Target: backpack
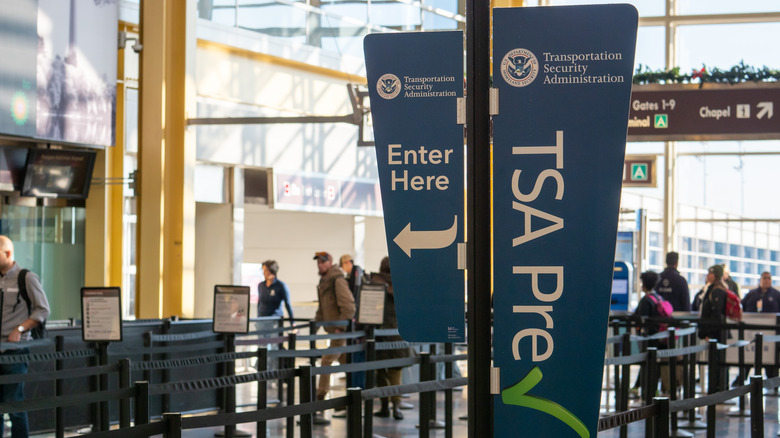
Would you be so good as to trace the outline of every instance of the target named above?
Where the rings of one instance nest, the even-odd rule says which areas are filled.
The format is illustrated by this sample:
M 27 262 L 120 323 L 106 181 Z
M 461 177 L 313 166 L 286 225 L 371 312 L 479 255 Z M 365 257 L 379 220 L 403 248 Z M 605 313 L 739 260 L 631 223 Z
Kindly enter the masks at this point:
M 29 270 L 27 269 L 23 269 L 19 272 L 18 279 L 19 296 L 26 302 L 29 317 L 32 311 L 30 298 L 27 292 L 26 277 Z M 46 320 L 45 320 L 30 330 L 31 335 L 33 339 L 43 339 L 47 337 L 47 332 L 45 328 Z
M 726 309 L 726 316 L 731 319 L 735 321 L 742 321 L 742 312 L 741 303 L 739 299 L 735 293 L 731 290 L 727 290 Z
M 671 318 L 672 316 L 673 308 L 670 302 L 665 300 L 654 292 L 647 295 L 652 300 L 656 306 L 656 310 L 659 316 L 663 318 Z M 663 323 L 659 323 L 659 331 L 664 331 L 668 329 L 668 324 Z

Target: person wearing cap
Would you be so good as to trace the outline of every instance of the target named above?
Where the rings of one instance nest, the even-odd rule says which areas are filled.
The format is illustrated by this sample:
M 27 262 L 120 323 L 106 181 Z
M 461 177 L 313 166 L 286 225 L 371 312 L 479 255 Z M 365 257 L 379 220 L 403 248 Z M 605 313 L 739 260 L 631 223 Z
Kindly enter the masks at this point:
M 352 256 L 348 254 L 345 254 L 340 257 L 339 266 L 346 275 L 347 281 L 354 298 L 357 302 L 359 292 L 363 278 L 363 269 L 354 263 Z
M 726 315 L 727 287 L 722 279 L 723 277 L 724 269 L 722 265 L 715 265 L 710 267 L 706 278 L 708 285 L 704 294 L 701 298 L 700 311 L 700 319 L 704 324 L 698 329 L 698 337 L 702 339 L 714 338 L 723 341 L 720 328 L 710 325 L 708 328 L 707 323 L 714 324 L 721 323 L 725 323 Z
M 343 321 L 350 320 L 354 317 L 355 309 L 355 301 L 346 279 L 341 269 L 333 264 L 332 256 L 326 252 L 316 252 L 313 259 L 316 260 L 320 279 L 317 289 L 318 297 L 318 306 L 315 317 L 315 321 Z M 318 400 L 324 400 L 330 389 L 330 374 L 320 374 L 316 395 Z M 320 366 L 330 366 L 337 358 L 340 363 L 345 363 L 346 354 L 327 354 L 322 356 Z M 333 334 L 340 333 L 346 331 L 346 326 L 325 326 L 326 333 Z M 330 339 L 328 348 L 334 348 L 346 345 L 346 339 Z M 321 413 L 316 413 L 313 422 L 318 425 L 329 424 L 329 420 L 322 417 Z

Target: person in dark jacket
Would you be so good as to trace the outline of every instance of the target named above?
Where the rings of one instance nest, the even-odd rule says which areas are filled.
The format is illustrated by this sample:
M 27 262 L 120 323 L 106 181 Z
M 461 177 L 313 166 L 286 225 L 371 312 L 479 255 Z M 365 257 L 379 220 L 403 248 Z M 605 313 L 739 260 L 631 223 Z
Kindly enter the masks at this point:
M 318 299 L 318 306 L 315 316 L 315 321 L 350 321 L 355 315 L 355 301 L 343 273 L 340 268 L 334 265 L 332 256 L 326 251 L 316 252 L 313 258 L 316 262 L 320 279 L 317 289 Z M 319 377 L 316 395 L 317 400 L 324 400 L 330 390 L 330 374 L 323 373 Z M 342 364 L 346 363 L 346 353 L 323 354 L 320 364 L 321 367 L 327 367 L 337 360 Z M 328 334 L 336 334 L 346 332 L 347 326 L 328 326 L 323 327 Z M 329 349 L 346 346 L 346 339 L 342 338 L 329 339 Z M 315 425 L 326 425 L 330 423 L 320 412 L 316 412 L 313 420 Z
M 772 287 L 772 275 L 768 272 L 763 272 L 760 279 L 759 287 L 751 290 L 742 300 L 743 312 L 767 313 L 780 313 L 780 291 Z
M 669 301 L 675 311 L 690 311 L 691 307 L 689 287 L 687 282 L 678 271 L 679 253 L 672 251 L 667 254 L 666 259 L 666 269 L 660 274 L 658 283 L 655 288 L 658 294 L 667 301 Z
M 385 329 L 398 328 L 394 300 L 393 287 L 390 272 L 390 265 L 388 256 L 381 259 L 379 273 L 372 273 L 371 284 L 383 284 L 387 286 L 385 295 L 383 323 L 380 328 Z M 377 387 L 400 385 L 402 368 L 386 368 L 377 371 Z M 377 360 L 397 359 L 411 357 L 412 353 L 410 347 L 390 350 L 377 350 Z M 392 414 L 394 419 L 399 420 L 405 418 L 400 410 L 402 397 L 395 394 L 392 398 Z M 373 414 L 378 417 L 390 417 L 390 412 L 388 398 L 381 398 L 381 409 Z M 400 335 L 377 337 L 377 342 L 394 342 L 403 341 Z
M 273 260 L 268 260 L 262 263 L 262 268 L 264 276 L 264 281 L 258 284 L 258 293 L 259 297 L 258 306 L 258 316 L 262 317 L 273 316 L 283 316 L 283 311 L 282 304 L 286 309 L 291 323 L 294 317 L 290 297 L 290 293 L 286 284 L 277 278 L 277 273 L 279 269 L 278 263 Z
M 744 312 L 763 313 L 769 313 L 773 314 L 780 313 L 780 291 L 772 287 L 772 275 L 768 272 L 762 272 L 760 279 L 759 287 L 751 290 L 746 295 L 741 301 Z M 778 373 L 778 368 L 772 365 L 765 365 L 767 378 L 777 377 Z M 744 384 L 744 376 L 749 375 L 750 367 L 746 367 L 746 371 L 742 376 L 743 378 L 738 377 L 735 384 Z
M 363 279 L 363 269 L 354 263 L 352 256 L 348 254 L 345 254 L 340 257 L 339 264 L 340 267 L 345 274 L 349 287 L 357 304 L 360 287 Z
M 701 325 L 698 331 L 698 337 L 701 339 L 708 339 L 712 338 L 725 341 L 725 337 L 721 333 L 721 329 L 715 325 L 725 323 L 726 313 L 727 287 L 722 279 L 724 270 L 722 265 L 714 265 L 708 269 L 707 280 L 708 286 L 701 298 L 700 311 L 700 317 Z

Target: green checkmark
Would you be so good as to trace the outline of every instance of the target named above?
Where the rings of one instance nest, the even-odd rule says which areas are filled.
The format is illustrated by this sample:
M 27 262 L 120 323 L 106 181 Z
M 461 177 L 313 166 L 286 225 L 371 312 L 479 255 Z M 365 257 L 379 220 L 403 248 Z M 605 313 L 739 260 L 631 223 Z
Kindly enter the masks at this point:
M 501 394 L 503 403 L 525 407 L 541 411 L 550 415 L 560 420 L 569 426 L 583 438 L 589 438 L 590 435 L 588 430 L 582 421 L 561 405 L 550 400 L 527 394 L 527 392 L 537 385 L 541 380 L 543 376 L 539 367 L 534 367 L 523 379 L 514 385 L 503 390 Z

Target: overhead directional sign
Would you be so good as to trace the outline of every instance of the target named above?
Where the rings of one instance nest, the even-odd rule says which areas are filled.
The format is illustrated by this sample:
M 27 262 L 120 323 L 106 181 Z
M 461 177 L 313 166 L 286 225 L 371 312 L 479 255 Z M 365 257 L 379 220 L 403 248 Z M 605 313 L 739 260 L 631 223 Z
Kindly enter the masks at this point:
M 463 244 L 464 193 L 464 126 L 458 123 L 458 99 L 463 97 L 463 34 L 459 31 L 445 32 L 380 34 L 368 35 L 364 41 L 367 74 L 374 128 L 378 169 L 399 331 L 406 341 L 449 342 L 464 340 L 465 284 L 464 272 L 458 267 L 458 246 Z
M 638 18 L 636 9 L 629 5 L 580 6 L 494 9 L 494 59 L 499 62 L 493 81 L 499 96 L 498 114 L 493 117 L 494 317 L 493 336 L 494 366 L 498 369 L 500 393 L 494 400 L 494 437 L 596 437 L 600 404 L 601 382 L 615 251 L 626 134 Z
M 628 125 L 628 141 L 701 140 L 772 139 L 780 139 L 780 115 L 776 115 L 775 111 L 780 109 L 780 87 L 775 83 L 717 85 L 707 84 L 703 89 L 696 85 L 648 85 L 634 87 L 631 99 L 631 109 Z
M 657 187 L 656 170 L 656 156 L 652 155 L 627 155 L 624 162 L 623 183 L 623 187 Z

